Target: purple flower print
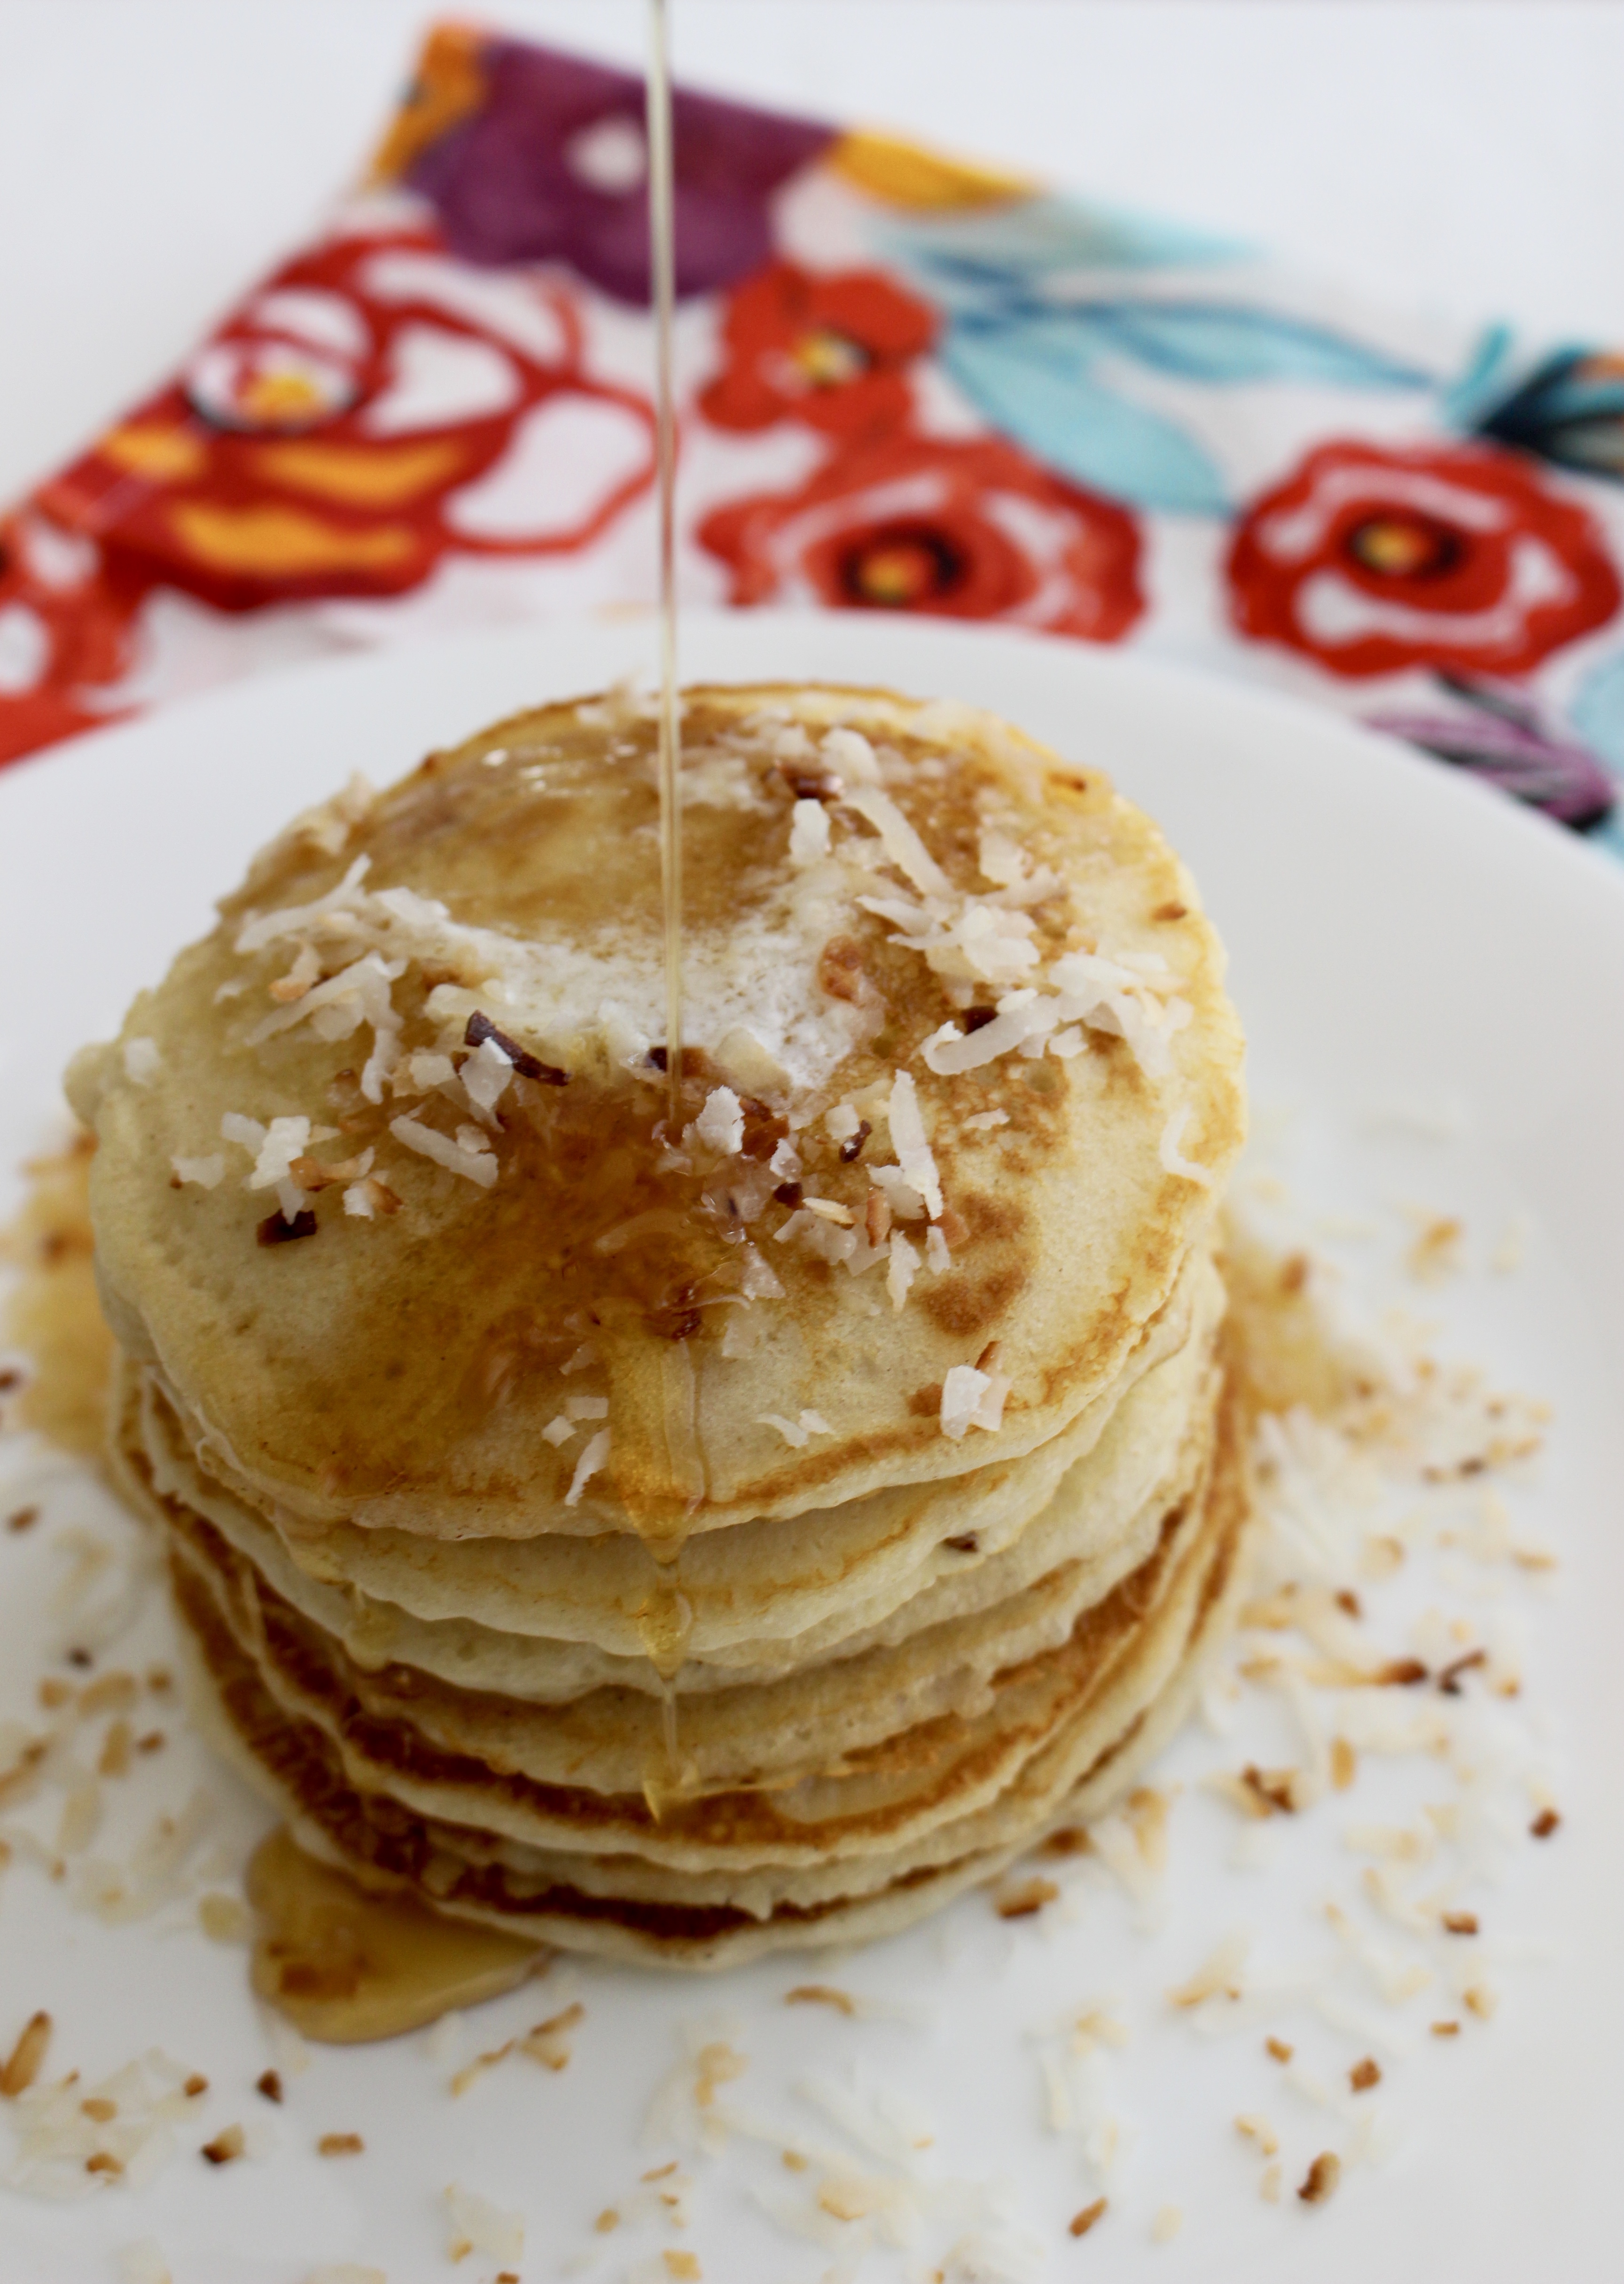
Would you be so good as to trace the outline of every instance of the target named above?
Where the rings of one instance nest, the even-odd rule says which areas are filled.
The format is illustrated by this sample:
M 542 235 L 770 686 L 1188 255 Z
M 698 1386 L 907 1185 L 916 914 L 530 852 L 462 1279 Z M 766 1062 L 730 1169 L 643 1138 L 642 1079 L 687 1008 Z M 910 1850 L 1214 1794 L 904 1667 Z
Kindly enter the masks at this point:
M 480 54 L 486 94 L 477 110 L 428 146 L 409 168 L 406 181 L 434 204 L 452 254 L 487 266 L 559 260 L 619 301 L 643 305 L 650 298 L 643 82 L 632 74 L 516 42 L 493 41 Z M 768 202 L 775 189 L 828 145 L 832 132 L 822 125 L 702 95 L 673 93 L 677 292 L 685 298 L 729 285 L 762 266 L 773 252 Z

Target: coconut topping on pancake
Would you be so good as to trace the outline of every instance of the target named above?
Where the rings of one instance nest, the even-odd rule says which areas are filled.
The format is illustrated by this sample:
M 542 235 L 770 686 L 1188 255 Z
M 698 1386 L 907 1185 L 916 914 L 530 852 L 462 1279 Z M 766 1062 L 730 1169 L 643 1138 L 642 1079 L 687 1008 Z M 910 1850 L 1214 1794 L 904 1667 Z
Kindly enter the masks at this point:
M 1165 1297 L 1240 1137 L 1237 1044 L 1213 942 L 1182 868 L 1097 771 L 1078 772 L 986 716 L 851 691 L 694 690 L 684 701 L 686 1036 L 679 1114 L 668 1105 L 654 723 L 625 692 L 515 716 L 376 795 L 357 786 L 264 851 L 208 938 L 133 1013 L 118 1056 L 82 1062 L 75 1090 L 108 1145 L 97 1179 L 130 1190 L 129 1246 L 103 1273 L 177 1383 L 190 1379 L 200 1283 L 216 1357 L 233 1314 L 250 1309 L 264 1353 L 255 1374 L 197 1357 L 208 1416 L 271 1494 L 311 1514 L 416 1514 L 411 1528 L 601 1528 L 630 1513 L 668 1534 L 963 1467 L 987 1436 L 1030 1450 L 1089 1401 Z M 550 1440 L 567 1359 L 591 1341 L 609 1406 L 592 1467 Z M 309 1333 L 318 1318 L 347 1358 L 341 1386 Z M 796 1442 L 771 1424 L 812 1412 L 830 1431 Z M 214 1187 L 178 1173 L 202 1165 L 231 1145 Z

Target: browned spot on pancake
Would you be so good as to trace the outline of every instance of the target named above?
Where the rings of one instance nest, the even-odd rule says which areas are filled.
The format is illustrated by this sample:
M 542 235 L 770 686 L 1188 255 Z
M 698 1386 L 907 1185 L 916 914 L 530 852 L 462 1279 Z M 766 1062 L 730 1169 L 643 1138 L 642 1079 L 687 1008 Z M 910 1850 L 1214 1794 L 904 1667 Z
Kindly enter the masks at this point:
M 938 1381 L 922 1387 L 912 1391 L 906 1400 L 907 1409 L 912 1415 L 921 1418 L 934 1418 L 939 1413 L 944 1383 Z
M 972 1279 L 961 1271 L 939 1279 L 925 1290 L 922 1296 L 926 1310 L 935 1324 L 947 1334 L 968 1338 L 985 1332 L 997 1321 L 1029 1280 L 1028 1268 L 1016 1262 Z
M 968 1241 L 996 1239 L 1013 1241 L 1024 1233 L 1030 1219 L 1025 1208 L 1013 1200 L 1000 1199 L 982 1191 L 967 1191 L 954 1197 L 954 1205 L 966 1227 Z

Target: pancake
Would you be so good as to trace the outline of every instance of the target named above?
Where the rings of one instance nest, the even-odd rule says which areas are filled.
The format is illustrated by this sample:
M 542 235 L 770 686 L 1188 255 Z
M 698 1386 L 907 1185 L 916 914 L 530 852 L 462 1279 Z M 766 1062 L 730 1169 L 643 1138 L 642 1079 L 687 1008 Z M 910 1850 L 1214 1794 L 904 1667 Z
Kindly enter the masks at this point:
M 207 1587 L 182 1587 L 190 1682 L 198 1718 L 222 1753 L 287 1816 L 300 1844 L 368 1887 L 431 1899 L 436 1910 L 552 1944 L 673 1967 L 718 1968 L 768 1952 L 867 1940 L 903 1929 L 972 1885 L 990 1880 L 1050 1831 L 1103 1813 L 1133 1786 L 1179 1725 L 1243 1591 L 1249 1499 L 1234 1405 L 1199 1504 L 1179 1519 L 1147 1566 L 1079 1624 L 1065 1652 L 1046 1662 L 1038 1690 L 1065 1704 L 1004 1791 L 988 1801 L 969 1784 L 936 1786 L 958 1792 L 962 1813 L 935 1816 L 928 1830 L 885 1845 L 851 1858 L 818 1850 L 788 1871 L 678 1868 L 640 1854 L 544 1850 L 406 1806 L 398 1797 L 356 1785 L 330 1729 L 316 1719 L 293 1718 L 232 1635 Z
M 624 1529 L 674 1537 L 970 1472 L 985 1455 L 938 1426 L 945 1378 L 996 1345 L 1006 1397 L 1000 1458 L 1037 1450 L 1111 1386 L 1203 1234 L 1243 1132 L 1239 1030 L 1221 987 L 1221 952 L 1187 874 L 1150 823 L 1110 789 L 987 717 L 862 692 L 754 690 L 686 693 L 687 1143 L 663 1167 L 647 1140 L 661 1109 L 658 922 L 648 891 L 656 812 L 652 724 L 634 710 L 560 705 L 498 725 L 353 813 L 291 833 L 259 861 L 213 931 L 132 1007 L 119 1041 L 75 1064 L 69 1094 L 99 1142 L 91 1189 L 103 1304 L 126 1352 L 157 1367 L 205 1443 L 260 1503 L 298 1518 L 459 1539 Z M 255 1245 L 265 1190 L 244 1196 L 240 1146 L 215 1187 L 172 1177 L 172 1165 L 220 1154 L 222 1119 L 329 1123 L 344 1154 L 300 1148 L 310 1177 L 365 1156 L 402 1210 L 352 1217 L 338 1181 L 303 1195 L 304 1242 Z M 864 1230 L 870 1193 L 928 1201 L 946 1248 L 893 1316 L 877 1259 L 860 1275 L 828 1257 L 850 1232 L 813 1214 L 781 1242 L 771 1154 L 788 1148 L 804 1189 Z M 577 1451 L 545 1440 L 583 1349 L 577 1391 L 608 1398 L 615 1427 L 605 1466 L 576 1486 Z M 482 1020 L 517 1044 L 490 1129 L 446 1063 Z M 710 1149 L 696 1130 L 723 1090 L 752 1106 L 742 1153 Z M 1021 1054 L 1018 1041 L 967 1070 L 934 1068 L 981 1051 L 956 1017 L 1004 1005 L 983 1032 L 1079 1052 Z M 786 861 L 799 811 L 825 819 L 828 854 Z M 847 1108 L 870 1130 L 849 1162 L 826 1119 Z M 764 1420 L 826 1420 L 799 1450 Z
M 118 1346 L 109 1443 L 120 1486 L 161 1534 L 200 1723 L 336 1877 L 511 1937 L 694 1967 L 901 1928 L 1128 1787 L 1176 1721 L 1234 1603 L 1247 1528 L 1245 1436 L 1213 1247 L 1224 1182 L 1244 1131 L 1241 1037 L 1196 888 L 1152 824 L 1110 788 L 988 716 L 875 692 L 773 686 L 685 693 L 686 1008 L 679 1072 L 664 1029 L 653 719 L 625 692 L 540 708 L 498 724 L 377 796 L 359 787 L 293 825 L 110 1043 L 77 1059 L 68 1088 L 97 1140 L 90 1186 L 98 1287 Z M 512 1945 L 444 1952 L 439 1983 L 519 1972 Z M 424 2018 L 422 1993 L 392 2015 L 375 1989 L 345 2037 Z
M 935 1500 L 906 1534 L 891 1520 L 877 1545 L 856 1545 L 849 1515 L 826 1512 L 695 1537 L 661 1581 L 647 1549 L 633 1534 L 560 1540 L 461 1542 L 451 1548 L 394 1533 L 349 1532 L 349 1563 L 333 1567 L 302 1537 L 286 1543 L 244 1499 L 202 1471 L 160 1388 L 128 1365 L 112 1443 L 132 1497 L 174 1500 L 205 1518 L 286 1598 L 367 1667 L 394 1660 L 445 1678 L 533 1700 L 567 1700 L 608 1682 L 658 1693 L 641 1631 L 656 1590 L 680 1592 L 692 1613 L 681 1675 L 684 1695 L 792 1670 L 890 1641 L 1031 1582 L 1065 1557 L 1102 1567 L 1102 1592 L 1147 1551 L 1135 1523 L 1188 1442 L 1223 1305 L 1222 1286 L 1205 1257 L 1179 1348 L 1154 1361 L 1116 1404 L 1093 1447 L 1054 1478 L 1066 1454 L 1052 1449 L 958 1480 L 954 1512 L 935 1516 Z M 404 1588 L 407 1607 L 363 1588 L 357 1574 Z M 1047 1503 L 1027 1517 L 1024 1499 L 1054 1482 Z M 388 1564 L 366 1562 L 380 1537 L 392 1542 Z M 902 1504 L 902 1495 L 876 1494 L 863 1505 Z M 782 1576 L 773 1577 L 774 1547 L 783 1542 Z M 756 1615 L 763 1632 L 743 1631 Z

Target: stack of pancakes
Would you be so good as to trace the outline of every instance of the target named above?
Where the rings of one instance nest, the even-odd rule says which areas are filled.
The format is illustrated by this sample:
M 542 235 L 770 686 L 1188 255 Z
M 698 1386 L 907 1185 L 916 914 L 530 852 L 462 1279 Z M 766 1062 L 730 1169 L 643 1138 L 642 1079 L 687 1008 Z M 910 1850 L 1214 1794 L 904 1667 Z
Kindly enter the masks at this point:
M 653 709 L 624 692 L 506 721 L 376 797 L 360 786 L 294 823 L 111 1044 L 78 1059 L 69 1092 L 98 1139 L 91 1189 L 100 1293 L 120 1348 L 114 1435 L 129 1492 L 162 1527 L 201 1720 L 312 1852 L 374 1888 L 545 1943 L 694 1966 L 895 1929 L 1122 1793 L 1177 1721 L 1234 1596 L 1247 1500 L 1212 1239 L 1243 1122 L 1240 1036 L 1195 888 L 1151 824 L 1110 788 L 988 716 L 863 691 L 778 686 L 689 691 L 684 708 L 686 1012 L 679 1077 L 665 1035 Z

